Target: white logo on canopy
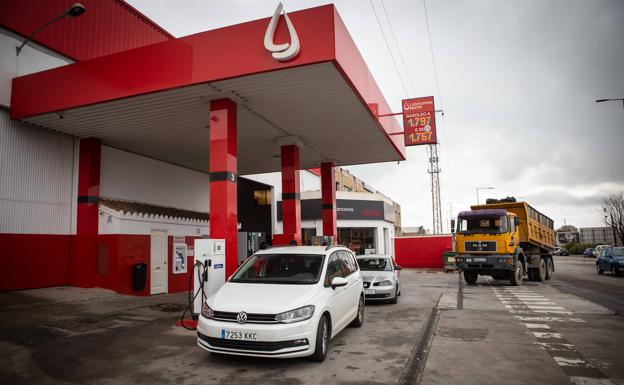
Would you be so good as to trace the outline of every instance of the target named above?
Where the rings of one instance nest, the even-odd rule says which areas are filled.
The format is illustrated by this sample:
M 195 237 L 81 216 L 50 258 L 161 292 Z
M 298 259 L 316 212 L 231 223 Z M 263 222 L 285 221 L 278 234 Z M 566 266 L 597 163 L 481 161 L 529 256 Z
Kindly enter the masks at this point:
M 264 41 L 264 45 L 267 50 L 272 53 L 273 58 L 279 61 L 286 61 L 292 59 L 299 53 L 300 45 L 297 33 L 286 12 L 283 12 L 283 6 L 280 1 L 272 17 L 265 34 Z M 288 29 L 291 41 L 290 43 L 274 44 L 274 36 L 279 18 L 282 13 L 283 13 Z

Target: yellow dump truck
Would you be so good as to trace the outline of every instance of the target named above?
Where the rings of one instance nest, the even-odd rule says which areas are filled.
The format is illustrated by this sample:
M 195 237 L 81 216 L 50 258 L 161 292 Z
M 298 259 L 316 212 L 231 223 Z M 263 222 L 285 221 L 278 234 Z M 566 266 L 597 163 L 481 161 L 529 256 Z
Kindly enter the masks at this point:
M 521 285 L 525 275 L 532 281 L 541 281 L 550 279 L 554 271 L 552 252 L 555 246 L 555 234 L 552 220 L 525 202 L 517 202 L 512 197 L 500 200 L 488 199 L 487 204 L 471 206 L 471 210 L 460 212 L 458 216 L 456 236 L 456 262 L 467 284 L 475 284 L 479 275 L 488 275 L 496 279 L 508 279 L 513 286 Z

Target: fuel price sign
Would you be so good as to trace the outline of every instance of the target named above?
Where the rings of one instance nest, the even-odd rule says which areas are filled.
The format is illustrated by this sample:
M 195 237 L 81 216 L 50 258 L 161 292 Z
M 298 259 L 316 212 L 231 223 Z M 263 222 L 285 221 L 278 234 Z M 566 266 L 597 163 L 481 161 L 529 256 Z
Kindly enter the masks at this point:
M 435 121 L 435 110 L 433 96 L 408 99 L 402 101 L 404 129 L 404 141 L 406 146 L 410 146 L 428 144 L 433 144 L 437 143 L 437 139 Z

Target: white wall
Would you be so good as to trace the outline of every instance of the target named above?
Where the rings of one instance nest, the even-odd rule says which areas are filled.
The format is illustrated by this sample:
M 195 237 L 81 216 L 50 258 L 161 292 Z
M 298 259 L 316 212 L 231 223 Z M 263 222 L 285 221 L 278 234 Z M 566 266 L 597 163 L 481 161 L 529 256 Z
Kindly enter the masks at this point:
M 102 146 L 100 195 L 106 198 L 140 202 L 201 212 L 209 212 L 209 178 L 207 174 L 180 167 L 106 146 Z
M 100 208 L 99 213 L 99 234 L 119 234 L 142 235 L 149 235 L 152 229 L 167 230 L 167 235 L 202 236 L 209 236 L 209 223 L 207 222 L 174 219 L 170 218 L 154 217 L 144 216 L 140 214 L 130 215 L 125 215 L 106 208 Z
M 18 36 L 7 30 L 0 28 L 0 105 L 7 107 L 10 105 L 11 83 L 12 78 L 57 67 L 74 62 L 65 57 L 32 42 L 29 42 L 22 50 L 19 56 L 16 55 L 16 47 L 20 45 L 24 38 Z
M 74 141 L 72 137 L 33 127 L 9 119 L 9 114 L 7 110 L 0 108 L 0 233 L 47 234 L 70 234 L 74 232 L 76 199 L 75 190 L 77 176 L 74 171 L 76 166 Z

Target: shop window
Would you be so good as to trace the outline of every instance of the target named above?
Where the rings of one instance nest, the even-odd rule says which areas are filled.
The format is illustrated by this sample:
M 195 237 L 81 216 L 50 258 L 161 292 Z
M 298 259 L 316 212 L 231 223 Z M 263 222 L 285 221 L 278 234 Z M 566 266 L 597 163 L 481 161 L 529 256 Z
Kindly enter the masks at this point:
M 271 205 L 272 201 L 272 197 L 271 190 L 269 189 L 266 189 L 262 190 L 254 190 L 254 203 L 256 206 L 260 206 Z
M 376 236 L 376 228 L 338 228 L 338 243 L 344 245 L 353 251 L 356 255 L 373 254 L 377 253 Z

